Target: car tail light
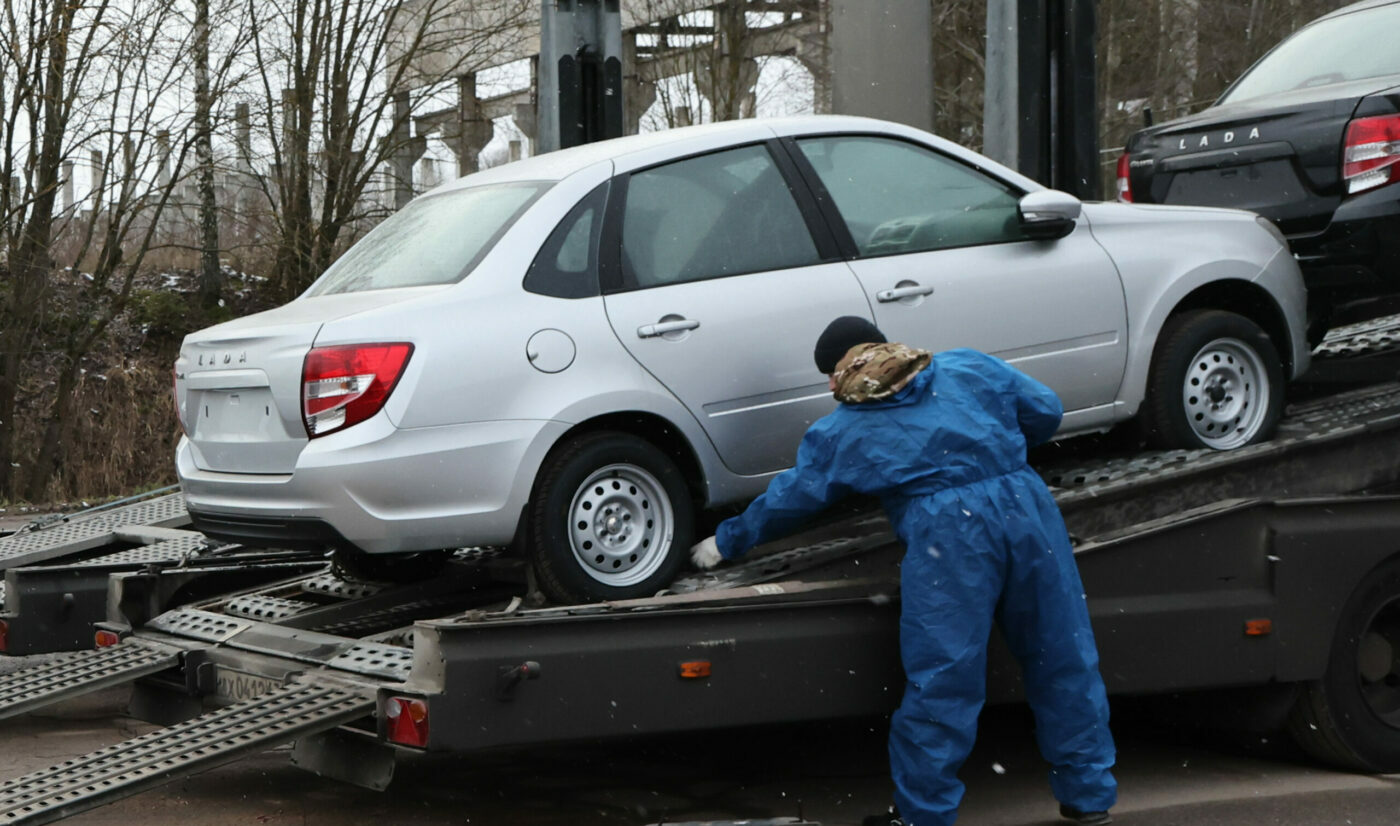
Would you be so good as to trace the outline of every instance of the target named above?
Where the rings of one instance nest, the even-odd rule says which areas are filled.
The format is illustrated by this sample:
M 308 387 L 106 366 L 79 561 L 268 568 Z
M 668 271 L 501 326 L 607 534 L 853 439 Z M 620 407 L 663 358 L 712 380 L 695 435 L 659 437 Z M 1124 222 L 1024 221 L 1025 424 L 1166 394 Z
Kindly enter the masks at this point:
M 178 388 L 178 368 L 172 368 L 172 398 L 175 414 L 181 430 L 187 437 L 189 433 L 184 420 L 183 409 L 180 400 Z
M 427 748 L 429 731 L 428 708 L 426 702 L 421 699 L 395 696 L 388 696 L 385 702 L 384 710 L 386 725 L 386 736 L 389 741 L 397 744 L 420 748 Z
M 1348 195 L 1381 186 L 1400 179 L 1400 114 L 1356 119 L 1349 123 L 1346 135 L 1342 173 L 1347 185 Z
M 1133 199 L 1130 180 L 1130 156 L 1125 152 L 1119 158 L 1117 164 L 1117 184 L 1116 189 L 1118 201 L 1131 203 Z
M 306 356 L 303 372 L 302 401 L 305 427 L 309 436 L 313 438 L 356 424 L 373 416 L 381 409 L 399 380 L 414 348 L 409 343 L 378 343 L 315 348 Z

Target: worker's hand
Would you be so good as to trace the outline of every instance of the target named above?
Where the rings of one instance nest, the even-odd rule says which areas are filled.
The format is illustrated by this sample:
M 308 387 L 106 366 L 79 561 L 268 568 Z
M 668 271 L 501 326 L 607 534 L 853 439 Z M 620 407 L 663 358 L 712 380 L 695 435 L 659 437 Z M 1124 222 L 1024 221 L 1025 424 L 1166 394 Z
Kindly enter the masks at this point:
M 718 549 L 716 539 L 713 535 L 692 546 L 691 551 L 691 558 L 695 567 L 702 570 L 707 570 L 713 568 L 724 560 Z

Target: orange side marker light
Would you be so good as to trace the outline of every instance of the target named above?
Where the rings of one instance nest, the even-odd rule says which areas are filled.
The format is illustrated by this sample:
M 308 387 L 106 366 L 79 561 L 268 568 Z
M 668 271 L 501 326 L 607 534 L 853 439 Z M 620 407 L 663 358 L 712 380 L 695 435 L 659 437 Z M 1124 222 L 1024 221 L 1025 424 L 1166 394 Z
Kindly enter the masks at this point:
M 679 664 L 679 674 L 682 679 L 701 679 L 710 676 L 711 672 L 711 661 L 688 661 Z

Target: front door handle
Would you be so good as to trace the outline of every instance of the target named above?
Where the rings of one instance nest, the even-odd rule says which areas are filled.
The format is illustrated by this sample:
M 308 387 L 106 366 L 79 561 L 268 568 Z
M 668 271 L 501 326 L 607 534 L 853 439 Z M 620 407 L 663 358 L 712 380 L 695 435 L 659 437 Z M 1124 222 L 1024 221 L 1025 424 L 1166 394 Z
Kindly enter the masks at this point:
M 878 301 L 884 303 L 894 302 L 903 299 L 931 295 L 934 291 L 934 287 L 912 284 L 879 291 L 876 295 Z
M 681 318 L 670 320 L 664 320 L 654 324 L 643 325 L 637 329 L 637 333 L 640 338 L 646 338 L 664 336 L 668 334 L 693 330 L 701 326 L 698 320 Z

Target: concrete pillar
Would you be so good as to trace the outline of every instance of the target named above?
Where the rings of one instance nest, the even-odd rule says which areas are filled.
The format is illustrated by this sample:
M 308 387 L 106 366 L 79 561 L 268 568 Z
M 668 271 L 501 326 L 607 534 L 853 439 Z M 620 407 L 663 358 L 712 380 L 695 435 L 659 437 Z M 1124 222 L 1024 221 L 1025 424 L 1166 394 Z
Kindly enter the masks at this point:
M 476 73 L 472 72 L 458 78 L 458 114 L 457 121 L 445 137 L 457 158 L 457 176 L 462 177 L 479 170 L 479 154 L 490 141 L 494 133 L 494 123 L 483 115 L 480 99 L 477 95 L 477 84 Z
M 508 161 L 513 162 L 522 159 L 522 141 L 518 139 L 513 139 L 508 142 Z
M 418 164 L 419 170 L 418 177 L 420 189 L 425 191 L 434 187 L 440 183 L 436 160 L 427 156 L 419 160 Z
M 657 96 L 656 84 L 645 80 L 640 76 L 637 55 L 637 36 L 635 32 L 625 32 L 622 39 L 623 57 L 624 134 L 638 134 L 641 118 L 654 102 Z
M 413 169 L 415 161 L 422 155 L 426 148 L 426 138 L 411 136 L 410 100 L 408 92 L 394 93 L 394 126 L 389 138 L 392 143 L 389 165 L 393 178 L 394 197 L 393 201 L 396 209 L 404 207 L 413 198 Z
M 829 0 L 830 93 L 832 113 L 874 117 L 904 123 L 921 129 L 932 130 L 934 123 L 933 65 L 930 3 L 907 0 Z
M 62 210 L 66 211 L 74 209 L 75 204 L 75 189 L 73 177 L 74 167 L 74 161 L 67 160 L 62 163 Z
M 251 175 L 252 171 L 251 150 L 251 119 L 249 103 L 237 103 L 235 109 L 235 137 L 238 171 L 246 175 Z
M 171 180 L 171 173 L 170 164 L 171 150 L 168 130 L 159 130 L 156 136 L 156 147 L 158 168 L 157 177 L 159 187 L 163 190 L 168 186 Z
M 99 150 L 91 150 L 90 154 L 91 176 L 92 183 L 91 190 L 92 208 L 95 213 L 100 213 L 105 210 L 106 202 L 106 169 L 103 152 Z

